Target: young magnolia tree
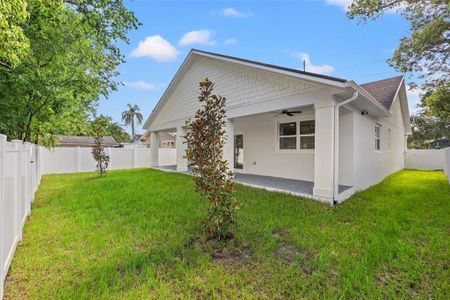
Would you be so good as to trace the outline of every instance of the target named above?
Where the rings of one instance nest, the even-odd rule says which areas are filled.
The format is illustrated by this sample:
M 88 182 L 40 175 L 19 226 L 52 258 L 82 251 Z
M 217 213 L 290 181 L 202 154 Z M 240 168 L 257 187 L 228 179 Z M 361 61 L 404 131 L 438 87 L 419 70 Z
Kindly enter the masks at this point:
M 95 161 L 97 162 L 96 167 L 97 171 L 100 176 L 102 176 L 106 175 L 106 171 L 108 167 L 110 161 L 110 157 L 106 154 L 104 148 L 102 144 L 103 140 L 103 136 L 102 131 L 98 126 L 95 130 L 95 144 L 91 152 Z
M 234 222 L 235 214 L 237 207 L 237 202 L 234 196 L 234 187 L 232 179 L 234 174 L 228 168 L 228 162 L 223 159 L 224 146 L 226 142 L 225 131 L 226 122 L 225 117 L 225 104 L 226 98 L 212 94 L 214 84 L 206 78 L 200 82 L 200 95 L 198 99 L 204 105 L 196 113 L 194 119 L 187 122 L 188 131 L 186 137 L 187 148 L 186 155 L 193 172 L 196 175 L 194 179 L 197 191 L 205 198 L 209 201 L 210 205 L 208 211 L 207 217 L 204 223 L 207 231 L 212 237 L 221 240 L 225 239 L 231 236 L 230 226 Z

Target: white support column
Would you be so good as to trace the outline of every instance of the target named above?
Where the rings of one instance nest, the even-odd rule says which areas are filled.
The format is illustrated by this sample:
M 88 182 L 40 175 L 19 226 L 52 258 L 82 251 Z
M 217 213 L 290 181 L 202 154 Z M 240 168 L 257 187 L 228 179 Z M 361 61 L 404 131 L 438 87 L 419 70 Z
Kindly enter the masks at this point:
M 313 195 L 318 197 L 325 202 L 333 203 L 333 197 L 334 191 L 333 178 L 334 172 L 333 167 L 334 151 L 333 147 L 334 143 L 334 107 L 332 103 L 321 106 L 316 105 L 315 110 L 315 133 L 314 180 Z
M 159 165 L 159 140 L 159 136 L 158 132 L 154 131 L 150 132 L 150 142 L 151 152 L 150 165 L 153 167 L 158 167 Z
M 234 124 L 234 120 L 232 119 L 227 119 L 226 132 L 226 136 L 227 140 L 224 149 L 224 159 L 227 160 L 229 170 L 234 172 Z
M 5 258 L 4 247 L 3 242 L 4 244 L 4 227 L 5 203 L 5 182 L 6 156 L 6 136 L 0 134 L 0 299 L 3 299 L 3 291 L 5 275 L 4 272 L 4 264 Z
M 22 151 L 22 140 L 11 140 L 14 146 L 14 150 L 17 154 L 16 169 L 16 194 L 14 206 L 15 210 L 15 232 L 17 236 L 18 241 L 22 239 L 22 210 L 23 212 L 22 205 L 23 201 L 22 200 L 23 195 L 22 182 L 22 156 L 23 158 Z
M 183 138 L 187 135 L 186 128 L 183 126 L 179 126 L 177 127 L 176 138 L 176 151 L 177 167 L 177 171 L 180 172 L 187 172 L 188 170 L 188 162 L 186 157 L 186 153 L 187 145 L 185 142 L 185 138 Z

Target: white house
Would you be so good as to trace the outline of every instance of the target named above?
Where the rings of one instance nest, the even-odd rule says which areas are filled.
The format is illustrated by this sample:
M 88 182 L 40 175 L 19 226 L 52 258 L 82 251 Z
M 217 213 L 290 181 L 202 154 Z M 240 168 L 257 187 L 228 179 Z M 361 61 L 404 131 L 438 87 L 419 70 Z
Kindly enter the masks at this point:
M 185 133 L 185 123 L 200 106 L 198 99 L 198 82 L 207 77 L 215 83 L 215 93 L 227 98 L 227 130 L 228 140 L 224 155 L 236 173 L 236 180 L 244 183 L 291 192 L 330 203 L 340 202 L 351 196 L 355 191 L 364 189 L 379 182 L 388 175 L 404 168 L 406 137 L 410 132 L 409 114 L 405 84 L 402 76 L 359 85 L 351 80 L 342 79 L 193 49 L 188 55 L 155 108 L 144 125 L 150 136 L 152 145 L 158 145 L 158 135 L 162 132 L 176 133 L 177 162 L 176 171 L 187 171 L 188 165 L 184 157 L 185 149 L 182 138 Z M 151 165 L 158 166 L 158 151 L 152 151 Z

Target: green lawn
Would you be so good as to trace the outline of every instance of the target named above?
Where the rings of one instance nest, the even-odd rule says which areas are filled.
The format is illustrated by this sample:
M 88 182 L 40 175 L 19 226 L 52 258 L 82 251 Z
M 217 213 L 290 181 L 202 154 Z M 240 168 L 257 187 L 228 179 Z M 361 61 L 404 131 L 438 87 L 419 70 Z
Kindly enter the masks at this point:
M 378 298 L 385 297 L 449 299 L 450 233 L 450 188 L 442 172 L 403 171 L 389 177 L 380 184 L 355 196 L 335 208 L 310 200 L 237 185 L 237 197 L 241 203 L 235 230 L 235 241 L 221 246 L 212 242 L 202 243 L 197 234 L 206 211 L 206 203 L 193 192 L 192 180 L 189 176 L 146 169 L 112 171 L 103 179 L 92 173 L 45 176 L 39 189 L 32 214 L 25 227 L 24 236 L 18 248 L 5 284 L 6 299 L 29 298 L 89 298 L 93 299 L 128 298 L 296 298 L 300 297 L 323 298 Z

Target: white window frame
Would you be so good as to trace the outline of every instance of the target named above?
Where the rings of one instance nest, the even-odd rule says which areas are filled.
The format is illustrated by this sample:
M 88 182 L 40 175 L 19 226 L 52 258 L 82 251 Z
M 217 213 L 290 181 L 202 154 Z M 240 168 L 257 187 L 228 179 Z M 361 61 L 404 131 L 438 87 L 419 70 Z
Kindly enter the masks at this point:
M 377 123 L 376 123 L 374 127 L 374 150 L 377 152 L 381 152 L 382 147 L 381 138 L 381 125 Z M 377 141 L 379 142 L 377 148 Z M 378 132 L 377 130 L 378 128 Z
M 307 121 L 315 121 L 314 114 L 302 114 L 301 116 L 297 116 L 284 118 L 280 118 L 275 121 L 275 136 L 276 140 L 275 145 L 275 153 L 314 153 L 316 149 L 300 149 L 300 137 L 305 136 L 314 136 L 317 134 L 304 134 L 300 135 L 300 122 Z M 296 134 L 287 136 L 280 136 L 280 124 L 289 123 L 293 123 L 294 121 L 296 124 Z M 280 149 L 280 137 L 293 137 L 296 136 L 296 149 Z M 316 133 L 316 127 L 315 130 Z
M 299 146 L 298 141 L 299 143 L 299 139 L 298 136 L 299 130 L 298 125 L 299 127 L 298 121 L 294 120 L 284 120 L 286 121 L 281 121 L 277 122 L 277 147 L 278 151 L 283 152 L 295 152 L 298 150 Z M 280 125 L 283 124 L 287 124 L 290 123 L 295 123 L 296 125 L 296 134 L 294 135 L 280 135 Z M 293 138 L 291 137 L 295 137 L 296 144 L 296 148 L 294 149 L 281 149 L 280 146 L 280 142 L 281 138 Z
M 300 151 L 306 150 L 310 150 L 314 151 L 315 149 L 315 130 L 316 132 L 315 123 L 314 126 L 314 133 L 312 134 L 301 134 L 300 132 L 301 126 L 301 122 L 312 121 L 316 122 L 315 121 L 315 120 L 308 119 L 306 120 L 299 120 L 298 123 L 298 147 Z M 310 149 L 311 148 L 306 149 L 302 149 L 301 146 L 301 138 L 304 137 L 310 137 L 313 136 L 314 138 L 314 148 Z

